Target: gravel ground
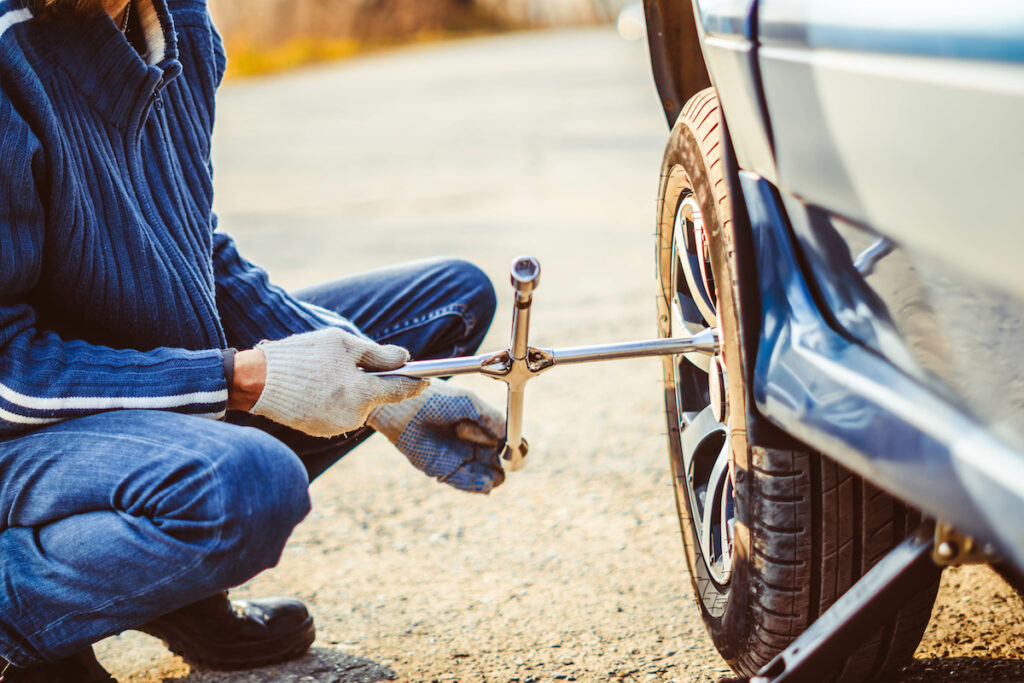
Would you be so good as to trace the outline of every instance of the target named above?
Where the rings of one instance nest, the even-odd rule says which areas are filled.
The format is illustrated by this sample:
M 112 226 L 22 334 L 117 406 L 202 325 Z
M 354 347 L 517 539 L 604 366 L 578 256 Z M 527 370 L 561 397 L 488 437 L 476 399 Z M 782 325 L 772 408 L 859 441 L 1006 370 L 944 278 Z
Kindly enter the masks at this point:
M 447 253 L 478 261 L 497 283 L 501 307 L 485 349 L 503 348 L 509 328 L 507 265 L 521 251 L 539 256 L 545 271 L 535 305 L 534 342 L 544 346 L 643 338 L 654 334 L 652 226 L 660 153 L 667 135 L 641 45 L 622 41 L 608 29 L 509 36 L 406 51 L 276 77 L 229 84 L 222 90 L 216 147 L 220 222 L 279 283 L 292 287 L 400 260 Z M 280 565 L 234 592 L 235 596 L 294 594 L 307 602 L 317 617 L 318 637 L 313 651 L 296 663 L 233 675 L 191 669 L 147 636 L 130 632 L 99 644 L 99 656 L 123 683 L 454 681 L 714 681 L 729 673 L 707 638 L 689 592 L 667 467 L 657 361 L 651 359 L 555 370 L 528 387 L 526 432 L 532 442 L 531 465 L 486 498 L 464 494 L 424 478 L 381 438 L 372 439 L 313 484 L 314 513 L 296 530 Z M 1024 680 L 1024 605 L 990 570 L 975 567 L 947 571 L 932 623 L 905 680 Z M 499 403 L 503 387 L 484 378 L 463 380 Z

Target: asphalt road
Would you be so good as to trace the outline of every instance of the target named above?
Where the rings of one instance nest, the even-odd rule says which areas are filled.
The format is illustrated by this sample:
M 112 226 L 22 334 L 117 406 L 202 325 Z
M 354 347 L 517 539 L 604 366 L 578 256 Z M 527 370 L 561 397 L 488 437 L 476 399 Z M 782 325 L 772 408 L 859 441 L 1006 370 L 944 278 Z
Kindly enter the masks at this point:
M 506 36 L 415 48 L 277 76 L 230 83 L 221 90 L 215 146 L 216 202 L 222 225 L 282 286 L 295 287 L 395 262 L 448 253 L 478 262 L 496 281 L 501 305 L 485 348 L 502 348 L 509 330 L 508 264 L 518 253 L 533 253 L 544 265 L 533 321 L 534 342 L 560 346 L 654 336 L 653 221 L 661 150 L 667 134 L 641 43 L 625 43 L 609 28 Z M 706 636 L 689 593 L 667 468 L 657 360 L 642 360 L 554 370 L 527 389 L 526 432 L 532 444 L 531 466 L 486 498 L 463 494 L 424 478 L 377 436 L 312 485 L 315 511 L 297 530 L 279 566 L 236 591 L 236 595 L 293 594 L 307 601 L 317 617 L 318 639 L 310 655 L 292 664 L 237 675 L 194 671 L 150 638 L 132 632 L 100 644 L 100 657 L 124 683 L 438 681 L 712 681 L 728 673 Z M 952 572 L 909 680 L 1024 680 L 1018 645 L 1024 635 L 1021 601 L 985 569 Z M 504 400 L 501 385 L 479 378 L 464 381 L 497 402 Z

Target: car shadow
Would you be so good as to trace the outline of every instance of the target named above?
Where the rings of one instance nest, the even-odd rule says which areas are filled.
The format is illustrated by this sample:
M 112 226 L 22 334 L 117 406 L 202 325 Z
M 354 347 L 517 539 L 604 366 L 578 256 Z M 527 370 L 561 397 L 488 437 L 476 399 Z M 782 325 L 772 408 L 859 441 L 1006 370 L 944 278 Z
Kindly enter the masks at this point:
M 939 658 L 916 659 L 901 671 L 895 680 L 901 683 L 948 683 L 948 681 L 987 683 L 1001 681 L 1024 681 L 1024 659 L 1012 659 L 976 657 L 937 657 Z
M 283 664 L 244 671 L 223 672 L 194 668 L 185 676 L 164 677 L 162 683 L 292 683 L 315 681 L 319 683 L 373 683 L 398 679 L 398 675 L 390 668 L 365 658 L 330 649 L 313 647 L 303 657 Z

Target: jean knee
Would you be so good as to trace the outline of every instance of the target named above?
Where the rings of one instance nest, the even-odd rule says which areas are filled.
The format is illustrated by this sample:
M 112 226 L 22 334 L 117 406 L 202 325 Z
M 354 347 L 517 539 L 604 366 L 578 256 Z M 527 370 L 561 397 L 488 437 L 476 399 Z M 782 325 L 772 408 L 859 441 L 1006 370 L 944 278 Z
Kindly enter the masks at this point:
M 496 311 L 496 293 L 492 282 L 485 272 L 473 263 L 459 259 L 449 259 L 444 262 L 445 268 L 456 285 L 462 302 L 470 313 L 469 327 L 467 337 L 479 343 L 491 325 Z
M 281 442 L 257 429 L 239 428 L 240 436 L 214 462 L 213 467 L 222 504 L 222 514 L 220 522 L 220 540 L 214 561 L 222 567 L 226 558 L 237 567 L 240 575 L 228 577 L 229 582 L 242 582 L 258 571 L 275 565 L 292 530 L 308 514 L 310 507 L 306 470 L 294 452 Z

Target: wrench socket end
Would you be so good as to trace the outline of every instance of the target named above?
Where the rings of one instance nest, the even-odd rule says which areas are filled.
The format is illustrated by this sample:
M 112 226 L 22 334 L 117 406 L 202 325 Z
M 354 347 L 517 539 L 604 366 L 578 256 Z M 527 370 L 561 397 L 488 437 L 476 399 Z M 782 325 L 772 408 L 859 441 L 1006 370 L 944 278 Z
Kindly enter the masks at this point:
M 532 292 L 539 284 L 540 270 L 541 272 L 539 261 L 534 257 L 527 255 L 523 255 L 516 258 L 513 262 L 510 269 L 510 280 L 517 293 L 517 298 L 524 296 L 529 296 Z

